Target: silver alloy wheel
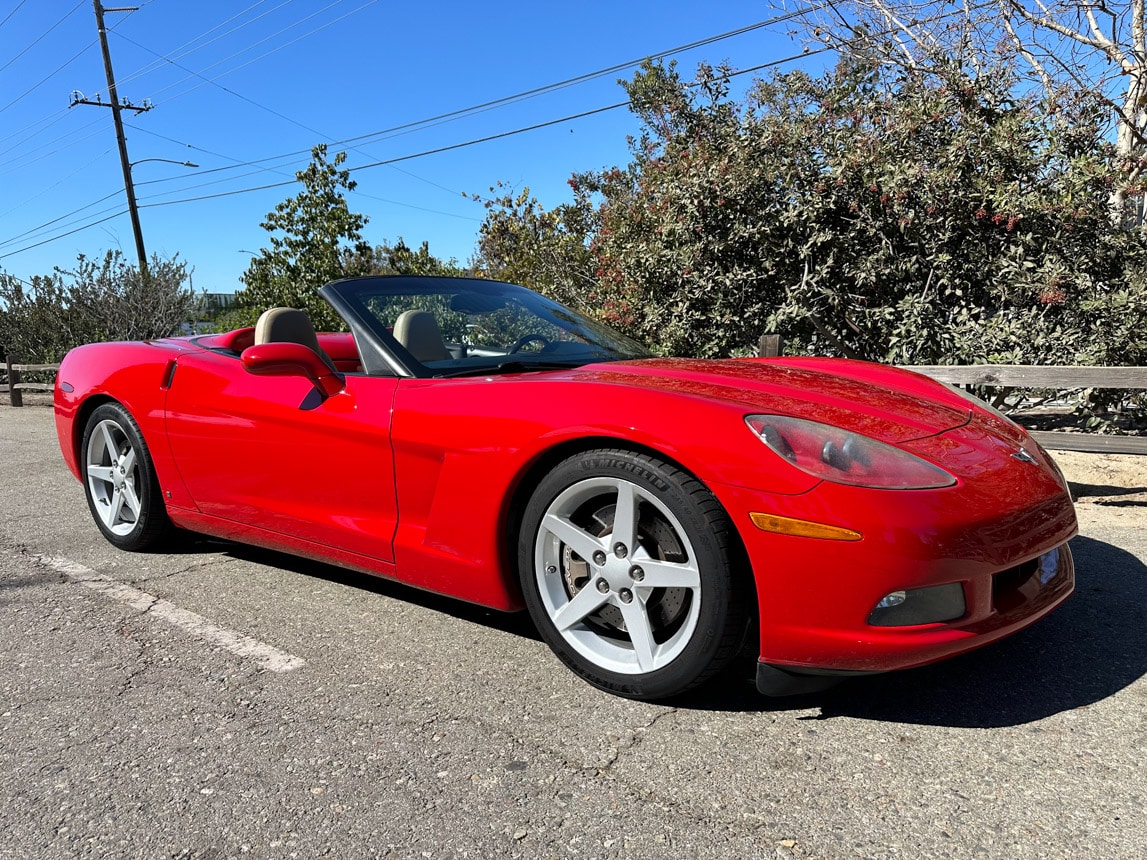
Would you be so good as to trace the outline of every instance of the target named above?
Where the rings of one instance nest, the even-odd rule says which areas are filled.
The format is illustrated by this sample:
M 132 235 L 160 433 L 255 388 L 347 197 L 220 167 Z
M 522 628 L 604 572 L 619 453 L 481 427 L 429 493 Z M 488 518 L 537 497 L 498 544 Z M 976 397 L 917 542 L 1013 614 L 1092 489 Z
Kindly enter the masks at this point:
M 534 547 L 534 571 L 542 603 L 554 627 L 573 650 L 602 670 L 629 675 L 648 673 L 666 667 L 685 650 L 695 632 L 701 609 L 701 577 L 696 555 L 684 528 L 666 505 L 649 491 L 625 479 L 603 476 L 582 480 L 566 488 L 552 500 L 541 519 Z M 607 530 L 594 529 L 586 523 L 586 510 L 614 509 Z M 570 558 L 585 565 L 586 577 L 580 587 L 571 585 Z M 658 609 L 662 603 L 670 603 L 680 611 L 673 612 L 670 624 Z M 666 555 L 677 555 L 684 560 L 667 560 Z M 608 623 L 620 615 L 620 623 Z
M 86 452 L 87 489 L 95 512 L 105 527 L 114 535 L 127 536 L 135 529 L 141 515 L 142 478 L 137 459 L 137 454 L 124 430 L 116 420 L 106 419 L 99 422 L 90 434 Z

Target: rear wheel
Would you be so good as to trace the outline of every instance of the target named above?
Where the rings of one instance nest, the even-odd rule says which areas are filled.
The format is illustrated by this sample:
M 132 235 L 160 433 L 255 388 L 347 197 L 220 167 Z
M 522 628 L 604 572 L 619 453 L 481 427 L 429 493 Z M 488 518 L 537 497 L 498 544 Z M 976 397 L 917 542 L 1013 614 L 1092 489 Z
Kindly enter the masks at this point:
M 143 550 L 156 546 L 171 528 L 149 452 L 136 424 L 127 410 L 118 404 L 107 403 L 94 410 L 86 424 L 81 447 L 82 476 L 89 508 L 97 525 L 109 542 L 125 550 Z
M 646 455 L 620 450 L 600 450 L 583 453 L 562 462 L 540 482 L 525 511 L 519 544 L 519 572 L 528 609 L 543 638 L 566 664 L 591 684 L 614 693 L 638 699 L 666 698 L 698 685 L 723 668 L 736 653 L 747 624 L 746 600 L 740 598 L 743 587 L 731 568 L 730 523 L 716 500 L 701 483 L 673 466 Z

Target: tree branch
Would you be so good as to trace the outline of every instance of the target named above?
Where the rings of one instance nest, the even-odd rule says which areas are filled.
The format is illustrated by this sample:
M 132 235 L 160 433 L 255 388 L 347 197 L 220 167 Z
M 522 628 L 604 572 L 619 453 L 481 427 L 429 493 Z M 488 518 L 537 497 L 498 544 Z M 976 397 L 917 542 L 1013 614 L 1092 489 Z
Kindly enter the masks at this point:
M 1036 3 L 1045 14 L 1037 16 L 1021 4 L 1020 0 L 1009 0 L 1010 4 L 1015 12 L 1031 25 L 1041 27 L 1077 43 L 1094 48 L 1121 65 L 1127 73 L 1131 71 L 1132 65 L 1117 45 L 1100 32 L 1098 37 L 1091 37 L 1065 25 L 1054 19 L 1045 5 L 1041 2 Z M 1089 18 L 1094 21 L 1089 10 Z
M 1054 80 L 1021 38 L 1015 29 L 1011 15 L 1007 13 L 1011 3 L 1006 1 L 1000 4 L 1002 23 L 1018 53 L 1027 61 L 1039 77 L 1049 97 L 1053 99 L 1055 91 Z

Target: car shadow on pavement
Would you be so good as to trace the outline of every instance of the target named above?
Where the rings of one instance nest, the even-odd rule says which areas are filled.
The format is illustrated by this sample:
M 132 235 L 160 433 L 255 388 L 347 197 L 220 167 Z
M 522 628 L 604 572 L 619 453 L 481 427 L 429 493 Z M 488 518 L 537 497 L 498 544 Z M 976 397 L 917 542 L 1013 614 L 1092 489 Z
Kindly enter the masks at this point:
M 731 689 L 706 705 L 698 699 L 691 706 L 738 710 L 776 710 L 768 701 L 785 709 L 820 707 L 820 714 L 800 718 L 821 720 L 842 717 L 953 727 L 985 728 L 1023 725 L 1058 713 L 1087 707 L 1108 698 L 1147 674 L 1147 638 L 1142 631 L 1147 608 L 1147 567 L 1135 556 L 1115 546 L 1090 538 L 1078 537 L 1071 542 L 1077 569 L 1076 592 L 1060 607 L 1028 629 L 1012 637 L 960 657 L 917 669 L 853 679 L 824 693 L 785 700 L 766 700 L 754 705 L 741 689 Z
M 1096 503 L 1108 506 L 1129 505 L 1147 505 L 1147 500 L 1136 499 L 1132 500 L 1119 500 L 1111 501 L 1114 497 L 1147 495 L 1147 487 L 1127 487 L 1069 482 L 1069 487 L 1073 500 L 1078 501 L 1082 499 L 1097 499 Z
M 445 614 L 463 621 L 534 640 L 541 641 L 526 612 L 502 612 L 453 598 L 422 590 L 394 580 L 342 568 L 322 562 L 248 545 L 204 538 L 196 542 L 211 542 L 210 551 L 221 551 L 234 558 L 289 571 L 391 598 Z
M 1147 567 L 1133 554 L 1107 543 L 1082 536 L 1071 541 L 1077 569 L 1076 591 L 1065 603 L 1026 631 L 968 654 L 917 669 L 851 679 L 821 694 L 772 699 L 758 694 L 752 681 L 753 659 L 739 661 L 717 680 L 665 704 L 687 709 L 738 712 L 820 711 L 799 719 L 825 720 L 840 717 L 940 726 L 986 728 L 1020 725 L 1102 701 L 1147 674 L 1147 640 L 1142 631 L 1147 612 Z M 536 641 L 540 639 L 526 612 L 504 613 L 424 591 L 393 581 L 253 546 L 198 538 L 185 552 L 212 551 L 404 601 L 471 623 Z

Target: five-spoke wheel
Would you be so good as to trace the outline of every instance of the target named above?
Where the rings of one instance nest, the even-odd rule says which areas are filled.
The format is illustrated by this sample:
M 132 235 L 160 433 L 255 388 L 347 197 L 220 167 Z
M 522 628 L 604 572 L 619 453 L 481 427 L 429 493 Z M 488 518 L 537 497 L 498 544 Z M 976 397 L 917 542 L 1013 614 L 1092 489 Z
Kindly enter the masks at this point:
M 679 693 L 706 680 L 733 656 L 745 630 L 745 601 L 733 597 L 741 589 L 730 568 L 729 525 L 718 503 L 699 482 L 672 466 L 645 455 L 624 451 L 591 451 L 562 462 L 538 486 L 524 516 L 520 545 L 520 571 L 526 602 L 545 640 L 570 667 L 598 687 L 637 698 L 661 698 Z
M 144 549 L 156 543 L 165 532 L 169 524 L 150 457 L 138 428 L 128 412 L 119 404 L 107 403 L 93 411 L 86 424 L 81 449 L 83 476 L 89 507 L 97 525 L 108 540 L 123 549 L 135 550 Z

